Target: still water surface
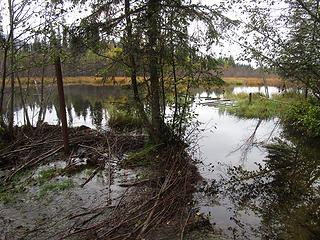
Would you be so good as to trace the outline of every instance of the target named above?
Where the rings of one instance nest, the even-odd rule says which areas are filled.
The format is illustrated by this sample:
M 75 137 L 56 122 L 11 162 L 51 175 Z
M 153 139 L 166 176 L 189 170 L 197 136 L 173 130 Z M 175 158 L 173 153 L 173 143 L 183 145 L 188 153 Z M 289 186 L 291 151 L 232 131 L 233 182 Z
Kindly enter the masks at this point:
M 201 123 L 200 128 L 204 130 L 199 140 L 201 165 L 199 163 L 199 171 L 210 188 L 196 194 L 198 201 L 198 207 L 200 212 L 210 216 L 210 221 L 215 224 L 215 228 L 227 239 L 278 239 L 278 233 L 268 236 L 260 229 L 267 225 L 267 232 L 275 229 L 265 223 L 266 218 L 258 208 L 248 206 L 258 199 L 259 204 L 265 200 L 261 195 L 248 198 L 248 203 L 245 207 L 239 204 L 228 188 L 223 189 L 218 183 L 221 179 L 230 179 L 229 169 L 233 167 L 239 167 L 244 170 L 259 171 L 258 163 L 264 169 L 267 151 L 262 145 L 272 143 L 274 138 L 282 138 L 282 128 L 277 119 L 265 121 L 242 119 L 232 116 L 221 110 L 210 99 L 218 97 L 222 99 L 224 91 L 218 89 L 211 92 L 205 92 L 200 90 L 194 91 L 195 97 L 194 109 L 198 119 Z M 65 91 L 69 125 L 74 126 L 84 125 L 92 128 L 107 129 L 109 103 L 115 101 L 125 101 L 130 93 L 129 89 L 117 87 L 75 86 L 66 86 Z M 48 101 L 45 122 L 52 124 L 60 123 L 57 117 L 58 105 L 56 95 L 48 90 L 47 96 L 52 95 Z M 29 99 L 34 99 L 28 107 L 29 114 L 33 123 L 37 122 L 38 102 L 36 94 Z M 264 88 L 254 87 L 236 87 L 228 90 L 235 93 L 264 92 Z M 17 104 L 15 116 L 16 123 L 24 124 L 22 105 Z M 279 92 L 278 88 L 270 87 L 268 93 L 273 94 Z M 298 239 L 314 239 L 307 234 L 307 237 Z M 296 239 L 289 236 L 282 239 Z M 315 158 L 320 156 L 315 152 Z

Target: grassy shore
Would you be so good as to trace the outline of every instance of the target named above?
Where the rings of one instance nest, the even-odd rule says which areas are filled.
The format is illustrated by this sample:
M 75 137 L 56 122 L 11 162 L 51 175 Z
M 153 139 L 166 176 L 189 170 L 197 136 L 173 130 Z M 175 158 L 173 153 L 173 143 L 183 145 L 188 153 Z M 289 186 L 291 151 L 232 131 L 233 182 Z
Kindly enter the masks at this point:
M 64 77 L 64 85 L 83 85 L 106 86 L 111 86 L 118 85 L 122 86 L 131 84 L 130 77 L 112 77 L 105 79 L 101 77 L 87 76 L 83 76 L 79 77 Z M 247 77 L 223 77 L 222 79 L 229 85 L 234 85 L 257 86 L 263 86 L 263 78 Z M 21 81 L 23 85 L 28 85 L 40 84 L 42 78 L 38 77 L 29 78 L 22 77 Z M 267 81 L 269 86 L 280 86 L 283 84 L 281 79 L 277 78 L 268 78 Z M 47 77 L 43 79 L 46 84 L 50 84 L 55 83 L 55 78 L 49 77 L 51 78 Z M 142 82 L 144 77 L 139 77 L 137 82 Z
M 238 85 L 255 86 L 262 86 L 264 85 L 263 80 L 262 78 L 254 77 L 222 77 L 222 78 L 227 84 L 232 85 Z M 283 85 L 283 81 L 279 78 L 267 78 L 266 80 L 268 85 L 271 86 L 281 86 Z
M 299 101 L 303 101 L 303 96 L 294 93 L 278 94 L 274 94 L 271 99 L 266 98 L 262 93 L 256 93 L 252 94 L 252 99 L 249 103 L 249 95 L 246 93 L 241 93 L 237 94 L 229 93 L 225 97 L 229 99 L 234 100 L 235 104 L 231 107 L 225 107 L 226 111 L 232 114 L 242 118 L 251 118 L 270 119 L 275 117 L 279 117 L 288 109 L 290 105 L 297 103 Z
M 234 102 L 233 106 L 221 107 L 226 111 L 241 118 L 257 118 L 266 120 L 278 117 L 284 125 L 298 132 L 302 135 L 314 138 L 320 138 L 320 107 L 318 102 L 312 98 L 304 99 L 304 94 L 291 91 L 290 92 L 279 94 L 274 94 L 271 99 L 266 98 L 265 96 L 259 93 L 252 94 L 251 103 L 248 94 L 243 93 L 239 94 L 227 94 L 226 97 L 235 101 Z

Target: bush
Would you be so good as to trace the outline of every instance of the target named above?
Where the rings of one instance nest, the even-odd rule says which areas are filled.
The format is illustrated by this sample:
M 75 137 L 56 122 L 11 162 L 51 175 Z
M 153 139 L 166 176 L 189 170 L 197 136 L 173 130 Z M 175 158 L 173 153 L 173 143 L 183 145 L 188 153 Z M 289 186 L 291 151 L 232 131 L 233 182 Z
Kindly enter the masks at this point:
M 294 128 L 302 134 L 311 137 L 320 137 L 320 106 L 313 105 L 309 103 L 302 102 L 298 104 L 295 104 L 289 107 L 288 111 L 284 114 L 282 119 L 284 123 Z
M 122 131 L 140 129 L 144 127 L 144 125 L 143 121 L 140 117 L 137 112 L 129 108 L 127 109 L 121 108 L 117 108 L 113 106 L 109 110 L 110 117 L 108 122 L 110 127 L 113 129 Z

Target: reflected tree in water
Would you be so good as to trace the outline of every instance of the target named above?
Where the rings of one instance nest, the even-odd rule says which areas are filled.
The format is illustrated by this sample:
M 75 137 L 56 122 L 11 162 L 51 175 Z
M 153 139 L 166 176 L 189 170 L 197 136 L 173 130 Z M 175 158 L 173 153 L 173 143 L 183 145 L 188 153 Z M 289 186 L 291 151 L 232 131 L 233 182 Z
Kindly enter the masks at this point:
M 268 154 L 264 165 L 258 165 L 259 169 L 255 171 L 248 171 L 240 167 L 229 168 L 228 173 L 228 180 L 224 179 L 221 185 L 224 191 L 228 194 L 238 210 L 251 210 L 261 217 L 262 224 L 260 228 L 256 230 L 258 234 L 263 236 L 262 239 L 319 239 L 320 233 L 320 188 L 319 184 L 320 172 L 320 157 L 319 150 L 298 142 L 293 143 L 277 139 L 274 143 L 266 146 Z M 240 226 L 242 221 L 235 216 L 234 219 Z
M 68 121 L 69 126 L 72 126 L 73 122 L 72 107 L 73 106 L 69 105 L 67 107 Z
M 88 114 L 88 109 L 92 108 L 90 103 L 89 100 L 85 99 L 80 96 L 78 97 L 73 99 L 72 104 L 77 117 L 83 116 L 83 117 L 85 121 Z
M 102 125 L 103 115 L 103 106 L 101 102 L 100 101 L 96 101 L 93 107 L 91 107 L 92 122 L 95 127 L 96 125 L 96 128 L 101 129 Z

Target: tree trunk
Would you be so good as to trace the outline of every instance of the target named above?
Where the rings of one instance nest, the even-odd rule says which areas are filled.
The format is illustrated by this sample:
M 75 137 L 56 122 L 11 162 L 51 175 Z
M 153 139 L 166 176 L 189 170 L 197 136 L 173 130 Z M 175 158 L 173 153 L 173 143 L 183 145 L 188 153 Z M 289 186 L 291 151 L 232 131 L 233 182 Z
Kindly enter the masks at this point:
M 265 73 L 262 63 L 260 63 L 260 66 L 262 73 L 263 82 L 265 90 L 265 94 L 268 99 L 270 97 L 269 92 L 268 86 Z
M 0 102 L 0 123 L 2 127 L 4 127 L 3 110 L 4 94 L 5 84 L 6 86 L 7 65 L 8 47 L 6 46 L 4 50 L 3 68 L 2 81 L 1 89 Z
M 173 73 L 174 87 L 174 102 L 175 106 L 174 107 L 173 124 L 175 125 L 178 111 L 178 98 L 177 81 L 176 73 L 175 58 L 173 44 L 172 45 L 172 69 Z
M 306 84 L 305 88 L 304 97 L 306 101 L 308 98 L 308 87 Z
M 24 111 L 24 115 L 26 119 L 27 125 L 29 128 L 31 125 L 27 109 L 23 95 L 23 91 L 21 82 L 19 77 L 17 74 L 17 76 L 19 87 L 21 100 Z
M 12 1 L 10 0 L 8 0 L 9 9 L 10 19 L 10 29 L 11 37 L 9 41 L 10 45 L 11 56 L 10 59 L 11 81 L 11 93 L 9 111 L 9 119 L 8 117 L 9 122 L 8 129 L 9 137 L 12 138 L 13 138 L 14 134 L 13 132 L 14 116 L 14 85 L 15 85 L 14 80 L 14 53 L 14 15 Z
M 65 99 L 64 95 L 63 80 L 62 73 L 60 56 L 57 56 L 54 61 L 56 77 L 57 79 L 57 83 L 59 99 L 60 113 L 60 117 L 62 125 L 62 133 L 64 144 L 64 148 L 65 154 L 69 154 L 69 142 L 68 131 L 66 114 Z
M 268 99 L 270 97 L 267 81 L 264 73 L 263 75 L 263 81 L 265 90 L 265 94 Z
M 42 123 L 42 117 L 44 110 L 44 80 L 45 66 L 43 62 L 41 76 L 40 97 L 40 107 L 38 116 L 37 125 L 38 126 L 40 126 Z M 44 61 L 44 59 L 42 60 Z
M 158 0 L 149 0 L 147 4 L 147 9 L 148 13 L 147 22 L 148 29 L 147 33 L 148 41 L 147 53 L 148 53 L 150 81 L 151 99 L 150 103 L 151 107 L 153 135 L 154 141 L 158 143 L 162 142 L 163 138 L 162 127 L 162 122 L 160 106 L 160 89 L 159 84 L 158 65 L 158 61 L 157 42 L 159 38 L 159 31 L 158 26 L 157 19 L 160 3 Z
M 163 67 L 164 69 L 163 59 L 162 59 L 161 60 L 161 82 L 162 98 L 162 110 L 163 120 L 162 120 L 164 123 L 166 112 L 166 101 L 165 88 L 164 71 Z M 161 59 L 162 57 L 161 55 Z
M 132 32 L 132 24 L 130 14 L 130 0 L 125 0 L 125 8 L 126 24 L 127 42 L 126 40 L 127 48 L 127 52 L 129 57 L 130 67 L 131 82 L 134 95 L 134 99 L 137 105 L 138 110 L 140 115 L 147 126 L 150 133 L 150 123 L 148 119 L 147 115 L 145 111 L 141 100 L 139 94 L 138 86 L 137 81 L 137 67 L 136 60 L 134 55 L 135 51 L 134 44 L 132 43 L 134 38 Z

